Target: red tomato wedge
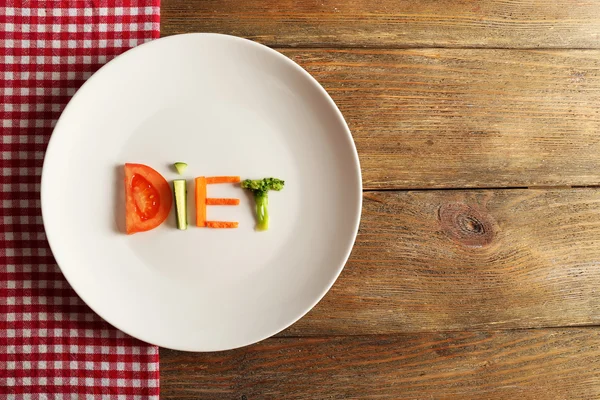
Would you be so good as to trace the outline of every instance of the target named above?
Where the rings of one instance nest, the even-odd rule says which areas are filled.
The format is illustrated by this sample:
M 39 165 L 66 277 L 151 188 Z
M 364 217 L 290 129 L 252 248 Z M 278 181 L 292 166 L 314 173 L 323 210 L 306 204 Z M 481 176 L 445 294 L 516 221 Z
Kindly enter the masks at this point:
M 151 230 L 158 226 L 168 217 L 172 204 L 172 193 L 169 185 L 163 176 L 150 167 L 140 164 L 133 164 L 127 163 L 125 167 L 126 212 L 126 230 L 127 234 Z

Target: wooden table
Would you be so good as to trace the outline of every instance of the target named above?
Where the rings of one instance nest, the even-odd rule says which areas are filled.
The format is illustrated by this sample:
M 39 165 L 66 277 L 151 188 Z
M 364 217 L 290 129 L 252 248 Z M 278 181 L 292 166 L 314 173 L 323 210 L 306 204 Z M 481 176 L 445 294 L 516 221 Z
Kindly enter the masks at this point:
M 163 399 L 428 399 L 451 398 L 484 399 L 600 399 L 600 150 L 600 0 L 378 0 L 163 0 L 161 28 L 164 36 L 188 32 L 219 32 L 250 38 L 281 51 L 309 71 L 330 93 L 349 123 L 360 156 L 365 190 L 361 227 L 352 256 L 332 290 L 308 315 L 279 335 L 255 345 L 228 352 L 198 354 L 161 350 L 161 390 Z

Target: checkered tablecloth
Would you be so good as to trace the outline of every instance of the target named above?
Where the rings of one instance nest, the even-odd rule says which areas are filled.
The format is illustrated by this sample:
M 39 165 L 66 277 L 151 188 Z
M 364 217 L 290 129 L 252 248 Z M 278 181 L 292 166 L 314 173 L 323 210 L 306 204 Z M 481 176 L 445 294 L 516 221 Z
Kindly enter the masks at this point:
M 159 398 L 158 348 L 131 338 L 109 325 L 91 311 L 77 296 L 63 277 L 53 258 L 45 237 L 40 210 L 40 179 L 45 149 L 55 123 L 65 105 L 82 83 L 103 64 L 128 49 L 159 36 L 159 0 L 119 1 L 0 1 L 0 72 L 1 76 L 0 193 L 0 399 L 140 399 Z

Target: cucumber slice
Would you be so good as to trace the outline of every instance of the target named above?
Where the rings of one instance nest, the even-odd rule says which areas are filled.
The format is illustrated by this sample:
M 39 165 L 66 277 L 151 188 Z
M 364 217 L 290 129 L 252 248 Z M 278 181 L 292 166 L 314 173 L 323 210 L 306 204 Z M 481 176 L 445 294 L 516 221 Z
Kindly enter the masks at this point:
M 181 230 L 186 230 L 188 225 L 187 220 L 187 189 L 186 180 L 182 179 L 173 181 L 174 194 L 175 198 L 176 214 L 177 228 Z
M 187 163 L 181 162 L 177 162 L 173 164 L 175 168 L 180 175 L 183 175 L 188 166 Z

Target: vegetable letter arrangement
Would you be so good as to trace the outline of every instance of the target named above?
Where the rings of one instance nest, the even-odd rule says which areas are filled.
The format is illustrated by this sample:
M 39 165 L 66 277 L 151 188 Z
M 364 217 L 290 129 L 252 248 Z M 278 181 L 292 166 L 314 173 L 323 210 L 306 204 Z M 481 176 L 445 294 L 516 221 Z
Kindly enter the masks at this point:
M 188 229 L 187 196 L 187 179 L 177 179 L 172 182 L 173 191 L 164 177 L 151 167 L 141 164 L 126 163 L 125 168 L 126 219 L 126 233 L 131 234 L 150 230 L 155 228 L 165 221 L 171 209 L 174 197 L 175 202 L 177 229 L 184 230 Z M 206 216 L 206 206 L 236 206 L 240 204 L 240 200 L 236 198 L 207 198 L 207 185 L 218 184 L 238 184 L 241 180 L 239 176 L 227 176 L 205 177 L 201 176 L 194 179 L 195 187 L 195 194 L 196 226 L 210 228 L 238 228 L 238 222 L 222 221 L 207 221 Z M 256 216 L 256 230 L 261 231 L 267 230 L 269 226 L 268 201 L 268 191 L 281 191 L 284 186 L 284 181 L 276 178 L 265 178 L 257 180 L 246 179 L 241 183 L 240 187 L 251 191 L 254 195 Z M 182 175 L 188 167 L 186 163 L 178 162 L 173 165 L 177 172 Z
M 269 190 L 281 191 L 284 185 L 284 181 L 273 178 L 265 178 L 261 180 L 252 180 L 248 179 L 243 181 L 241 185 L 242 188 L 247 189 L 253 192 L 254 197 L 256 204 L 257 230 L 263 231 L 268 229 L 269 225 L 268 202 L 268 194 Z

